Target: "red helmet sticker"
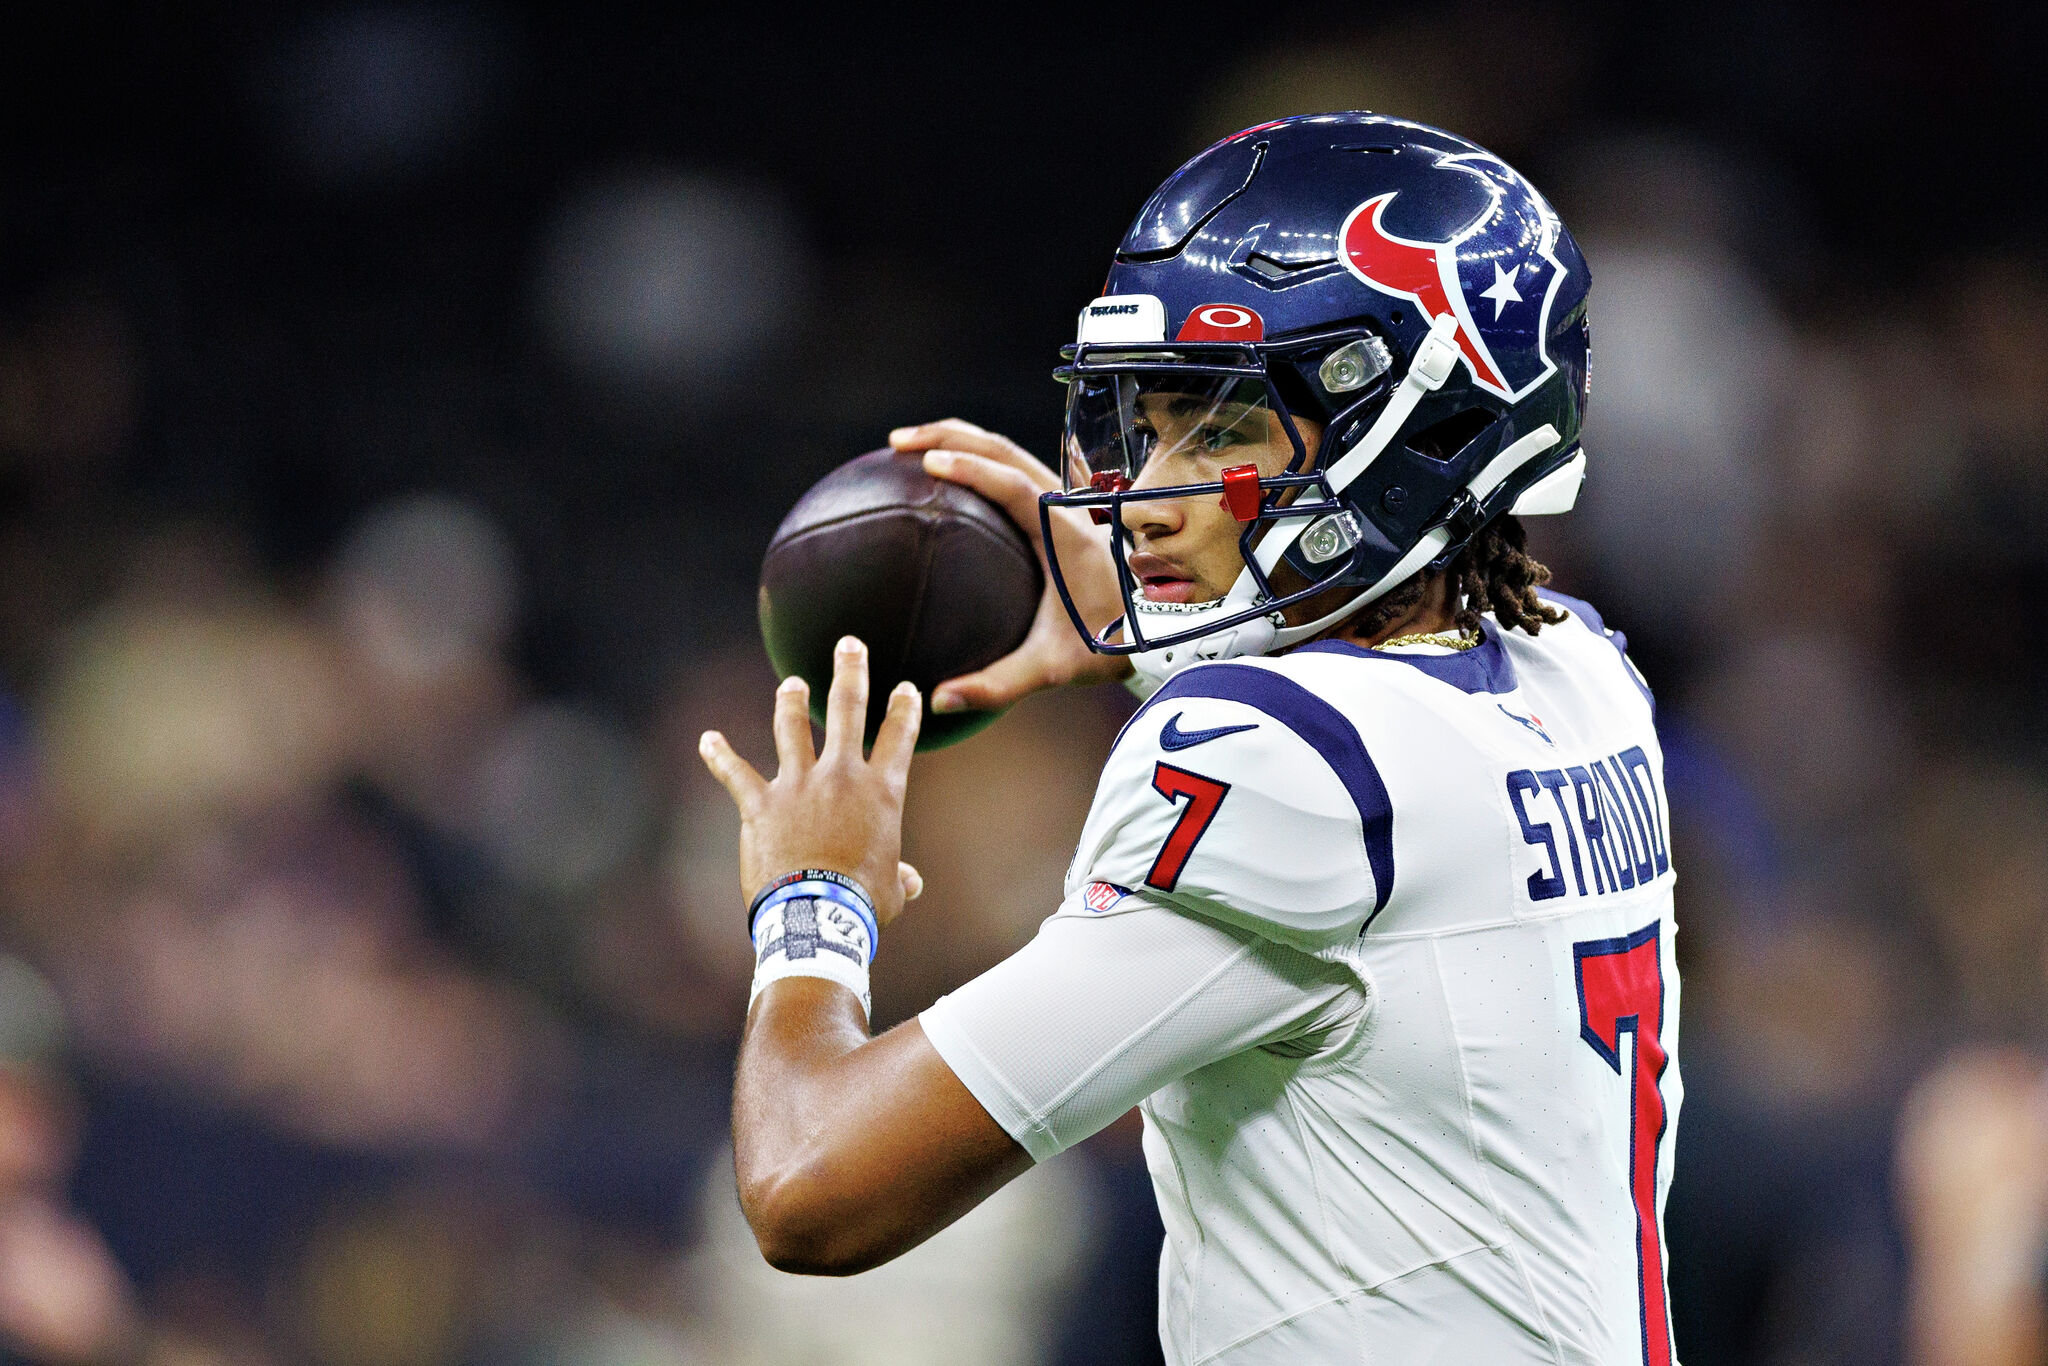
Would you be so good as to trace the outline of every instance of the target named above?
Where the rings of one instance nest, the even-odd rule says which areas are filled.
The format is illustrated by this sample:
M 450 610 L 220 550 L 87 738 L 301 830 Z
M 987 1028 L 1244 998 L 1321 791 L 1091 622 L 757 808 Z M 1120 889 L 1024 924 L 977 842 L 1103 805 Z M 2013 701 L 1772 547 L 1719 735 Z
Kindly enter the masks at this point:
M 1178 332 L 1176 341 L 1220 341 L 1257 342 L 1265 339 L 1263 318 L 1254 310 L 1237 305 L 1225 304 L 1206 304 L 1192 310 Z

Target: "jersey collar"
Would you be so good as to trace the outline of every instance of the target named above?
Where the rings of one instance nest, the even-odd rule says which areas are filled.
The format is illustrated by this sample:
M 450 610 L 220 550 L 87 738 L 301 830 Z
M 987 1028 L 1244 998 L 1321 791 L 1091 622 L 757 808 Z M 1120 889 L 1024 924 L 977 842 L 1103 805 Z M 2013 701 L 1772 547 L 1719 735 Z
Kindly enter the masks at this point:
M 1481 642 L 1469 650 L 1442 654 L 1376 650 L 1345 641 L 1323 640 L 1298 647 L 1301 651 L 1342 654 L 1362 658 L 1397 661 L 1470 694 L 1505 694 L 1517 690 L 1519 682 L 1515 667 L 1502 641 L 1499 625 L 1489 618 L 1481 618 Z

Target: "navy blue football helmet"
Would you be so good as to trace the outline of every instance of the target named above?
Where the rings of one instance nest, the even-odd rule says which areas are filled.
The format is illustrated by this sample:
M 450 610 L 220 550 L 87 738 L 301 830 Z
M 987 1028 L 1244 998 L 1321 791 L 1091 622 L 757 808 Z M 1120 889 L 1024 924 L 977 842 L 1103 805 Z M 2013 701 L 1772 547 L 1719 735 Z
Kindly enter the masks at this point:
M 1366 112 L 1295 117 L 1249 129 L 1214 145 L 1183 166 L 1146 203 L 1118 249 L 1102 296 L 1087 307 L 1057 376 L 1069 385 L 1061 490 L 1042 499 L 1049 548 L 1051 507 L 1085 508 L 1110 526 L 1126 612 L 1109 625 L 1082 621 L 1053 554 L 1053 575 L 1076 625 L 1099 652 L 1132 655 L 1141 675 L 1157 680 L 1196 660 L 1265 653 L 1311 638 L 1427 567 L 1444 565 L 1497 516 L 1568 511 L 1585 470 L 1579 437 L 1588 388 L 1587 265 L 1553 209 L 1520 174 L 1475 144 L 1435 128 Z M 1218 498 L 1240 521 L 1243 573 L 1222 600 L 1194 604 L 1148 600 L 1127 564 L 1134 546 L 1122 512 L 1142 499 Z M 1194 414 L 1199 480 L 1133 488 L 1173 439 L 1157 416 L 1168 409 Z M 1275 424 L 1293 450 L 1285 470 L 1230 464 L 1231 432 Z M 1293 626 L 1282 613 L 1326 593 L 1335 608 Z M 1320 425 L 1312 450 L 1296 418 Z

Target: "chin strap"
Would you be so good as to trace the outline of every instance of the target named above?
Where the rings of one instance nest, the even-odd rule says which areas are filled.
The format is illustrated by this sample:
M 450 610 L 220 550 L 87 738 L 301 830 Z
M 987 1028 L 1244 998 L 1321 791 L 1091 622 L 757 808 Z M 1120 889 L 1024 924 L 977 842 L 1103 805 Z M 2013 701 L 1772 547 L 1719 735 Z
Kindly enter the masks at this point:
M 1131 654 L 1134 673 L 1127 686 L 1143 701 L 1179 671 L 1196 663 L 1267 653 L 1279 647 L 1277 639 L 1281 629 L 1271 615 L 1254 618 L 1225 629 L 1167 647 Z M 1232 603 L 1233 594 L 1216 602 L 1215 607 L 1241 610 L 1252 603 Z

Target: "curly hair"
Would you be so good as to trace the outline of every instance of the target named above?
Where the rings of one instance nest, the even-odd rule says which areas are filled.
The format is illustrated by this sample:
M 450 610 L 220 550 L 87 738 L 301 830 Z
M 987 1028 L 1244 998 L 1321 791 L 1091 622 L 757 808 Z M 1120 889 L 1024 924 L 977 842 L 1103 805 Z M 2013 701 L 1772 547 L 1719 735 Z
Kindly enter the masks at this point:
M 1535 589 L 1551 580 L 1550 570 L 1526 552 L 1526 529 L 1514 515 L 1504 515 L 1485 527 L 1447 568 L 1459 607 L 1455 618 L 1460 631 L 1477 633 L 1482 613 L 1490 609 L 1501 626 L 1537 634 L 1543 625 L 1561 622 L 1565 614 L 1541 600 Z
M 1518 518 L 1508 514 L 1485 526 L 1444 571 L 1456 605 L 1455 623 L 1460 632 L 1477 634 L 1482 614 L 1490 609 L 1501 627 L 1537 634 L 1543 625 L 1561 622 L 1564 614 L 1540 600 L 1535 590 L 1550 580 L 1550 570 L 1526 552 L 1526 532 Z M 1347 626 L 1347 634 L 1372 637 L 1416 607 L 1437 577 L 1424 570 L 1360 612 Z

